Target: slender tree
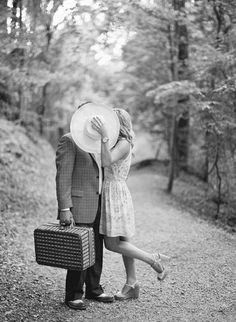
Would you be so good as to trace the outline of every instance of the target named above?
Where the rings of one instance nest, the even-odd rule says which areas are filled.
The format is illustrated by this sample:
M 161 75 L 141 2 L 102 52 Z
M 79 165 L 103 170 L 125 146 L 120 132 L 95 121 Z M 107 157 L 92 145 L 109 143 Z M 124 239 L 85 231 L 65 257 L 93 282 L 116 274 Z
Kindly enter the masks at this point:
M 185 20 L 186 16 L 185 11 L 185 0 L 173 0 L 173 7 L 176 12 L 176 19 L 173 28 L 169 25 L 168 28 L 170 55 L 170 62 L 171 60 L 170 68 L 172 76 L 172 81 L 182 81 L 188 79 L 188 32 Z M 180 114 L 176 114 L 175 109 L 172 114 L 172 137 L 171 142 L 170 165 L 170 169 L 167 189 L 168 193 L 172 191 L 174 179 L 180 168 L 187 170 L 188 164 L 188 152 L 189 120 L 189 110 L 188 112 L 189 99 L 188 94 L 184 96 L 175 103 L 183 106 L 183 112 Z M 171 30 L 174 29 L 174 32 Z

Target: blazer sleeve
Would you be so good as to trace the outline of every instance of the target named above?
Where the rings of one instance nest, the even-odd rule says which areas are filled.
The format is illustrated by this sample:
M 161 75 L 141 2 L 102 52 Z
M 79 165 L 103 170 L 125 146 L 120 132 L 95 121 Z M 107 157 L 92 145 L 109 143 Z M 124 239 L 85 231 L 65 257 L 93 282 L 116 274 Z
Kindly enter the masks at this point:
M 75 148 L 74 143 L 68 136 L 64 136 L 60 139 L 56 153 L 56 170 L 57 168 L 56 177 L 56 189 L 58 205 L 59 210 L 65 208 L 69 208 L 73 207 L 71 195 L 72 177 L 75 160 L 76 151 Z

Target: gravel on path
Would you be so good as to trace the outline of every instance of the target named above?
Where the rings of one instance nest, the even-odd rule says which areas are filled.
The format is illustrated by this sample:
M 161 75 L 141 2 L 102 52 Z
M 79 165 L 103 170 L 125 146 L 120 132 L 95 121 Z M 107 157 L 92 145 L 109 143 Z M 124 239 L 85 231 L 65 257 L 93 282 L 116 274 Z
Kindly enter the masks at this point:
M 109 304 L 86 301 L 88 308 L 85 312 L 71 310 L 63 303 L 64 297 L 65 270 L 38 265 L 35 261 L 33 234 L 34 229 L 42 223 L 55 221 L 56 215 L 56 209 L 54 175 L 55 175 L 53 153 L 47 156 L 42 149 L 42 155 L 46 155 L 41 166 L 45 169 L 52 169 L 45 175 L 34 177 L 37 193 L 40 199 L 36 207 L 23 209 L 19 206 L 18 212 L 4 211 L 2 216 L 9 226 L 9 233 L 5 230 L 3 250 L 1 254 L 1 274 L 0 278 L 1 286 L 0 321 L 5 322 L 59 322 L 102 321 L 127 322 L 132 321 L 139 322 L 152 321 L 159 322 L 196 321 L 200 322 L 213 321 L 235 321 L 236 312 L 235 303 L 235 294 L 236 240 L 235 235 L 229 233 L 182 209 L 179 204 L 164 192 L 167 182 L 166 177 L 147 170 L 132 171 L 128 182 L 133 198 L 136 214 L 136 234 L 133 239 L 134 245 L 151 252 L 159 251 L 172 257 L 169 266 L 169 275 L 164 282 L 158 282 L 152 269 L 141 261 L 136 261 L 137 277 L 141 287 L 140 299 Z M 104 267 L 101 281 L 107 293 L 114 293 L 122 287 L 125 279 L 121 256 L 105 250 L 104 259 Z M 30 176 L 25 180 L 32 180 Z

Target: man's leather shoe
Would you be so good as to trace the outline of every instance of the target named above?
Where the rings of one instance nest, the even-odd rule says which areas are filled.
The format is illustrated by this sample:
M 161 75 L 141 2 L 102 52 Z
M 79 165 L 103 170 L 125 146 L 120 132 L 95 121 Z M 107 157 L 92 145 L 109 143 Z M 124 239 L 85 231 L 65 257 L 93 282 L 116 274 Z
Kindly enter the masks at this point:
M 86 307 L 83 301 L 84 300 L 79 299 L 75 300 L 67 301 L 66 304 L 67 304 L 69 308 L 76 310 L 86 310 Z
M 110 303 L 114 301 L 114 297 L 112 296 L 110 296 L 104 293 L 101 294 L 97 296 L 86 296 L 86 299 L 89 299 L 94 300 L 99 302 Z

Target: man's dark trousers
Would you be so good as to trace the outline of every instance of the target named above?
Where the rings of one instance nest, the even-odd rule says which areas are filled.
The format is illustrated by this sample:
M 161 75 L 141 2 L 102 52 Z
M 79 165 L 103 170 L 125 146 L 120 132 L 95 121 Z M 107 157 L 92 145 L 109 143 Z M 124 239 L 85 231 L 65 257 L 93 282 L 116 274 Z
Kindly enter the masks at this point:
M 100 285 L 100 279 L 102 271 L 103 257 L 103 236 L 99 234 L 99 227 L 101 212 L 101 197 L 99 197 L 99 200 L 97 212 L 95 220 L 93 224 L 79 224 L 79 226 L 84 226 L 93 227 L 94 231 L 95 239 L 95 264 L 91 267 L 83 271 L 78 271 L 68 270 L 66 278 L 66 292 L 65 301 L 67 302 L 71 300 L 82 299 L 83 294 L 83 290 L 84 282 L 86 285 L 86 292 L 85 297 L 92 298 L 98 296 L 103 293 L 103 289 Z

